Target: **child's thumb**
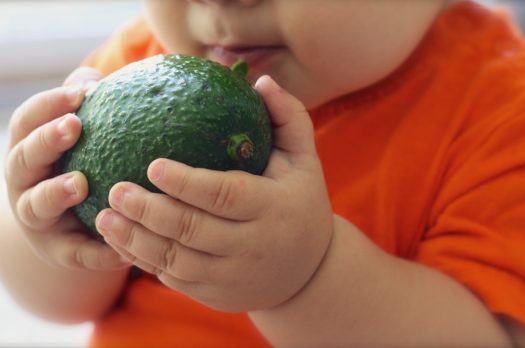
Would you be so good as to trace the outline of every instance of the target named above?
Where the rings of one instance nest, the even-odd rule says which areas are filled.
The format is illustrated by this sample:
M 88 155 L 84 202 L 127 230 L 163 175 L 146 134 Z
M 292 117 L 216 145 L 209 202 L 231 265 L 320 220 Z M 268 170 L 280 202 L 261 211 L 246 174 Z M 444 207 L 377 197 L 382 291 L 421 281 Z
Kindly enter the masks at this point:
M 65 80 L 63 84 L 65 86 L 72 86 L 77 85 L 82 86 L 86 89 L 92 84 L 96 82 L 102 78 L 101 74 L 96 69 L 87 67 L 80 67 L 73 71 Z
M 271 119 L 273 127 L 274 141 L 274 147 L 293 154 L 311 154 L 316 152 L 313 127 L 310 117 L 303 104 L 296 98 L 282 88 L 269 76 L 266 75 L 259 78 L 255 85 L 256 91 L 262 96 L 271 115 Z

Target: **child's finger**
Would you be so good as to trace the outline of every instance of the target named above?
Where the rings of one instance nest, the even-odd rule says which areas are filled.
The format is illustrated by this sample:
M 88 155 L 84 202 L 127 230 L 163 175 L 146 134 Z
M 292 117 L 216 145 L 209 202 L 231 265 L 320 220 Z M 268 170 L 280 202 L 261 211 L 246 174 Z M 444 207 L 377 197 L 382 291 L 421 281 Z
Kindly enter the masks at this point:
M 128 219 L 117 213 L 110 213 L 114 216 L 112 223 L 108 230 L 103 230 L 104 239 L 118 251 L 139 266 L 146 267 L 146 271 L 155 273 L 159 276 L 161 272 L 166 272 L 179 279 L 190 281 L 209 281 L 212 274 L 211 269 L 212 265 L 219 257 L 183 246 L 175 240 L 167 238 L 152 232 L 140 224 Z
M 255 85 L 255 89 L 263 98 L 270 112 L 274 129 L 274 146 L 288 153 L 295 154 L 315 154 L 316 150 L 314 140 L 314 134 L 312 122 L 308 113 L 302 103 L 275 83 L 269 76 L 265 75 L 258 79 Z
M 187 247 L 216 255 L 229 255 L 238 243 L 237 224 L 229 220 L 220 218 L 214 215 L 209 214 L 201 209 L 197 209 L 179 200 L 174 199 L 164 194 L 153 193 L 137 185 L 129 183 L 119 183 L 112 188 L 109 195 L 109 201 L 112 208 L 128 218 L 139 223 L 154 232 L 170 239 L 174 239 Z
M 28 237 L 36 244 L 43 247 L 37 250 L 48 260 L 51 260 L 52 263 L 68 269 L 112 270 L 116 270 L 126 268 L 130 266 L 130 262 L 125 260 L 112 248 L 106 244 L 92 238 L 88 234 L 81 230 L 78 220 L 71 214 L 65 214 L 62 218 L 60 224 L 46 231 L 40 231 L 32 233 Z
M 81 123 L 77 116 L 69 114 L 41 126 L 30 133 L 28 137 L 19 142 L 9 153 L 7 158 L 6 173 L 6 180 L 14 189 L 22 190 L 32 186 L 49 175 L 55 162 L 64 154 L 62 153 L 74 145 L 81 133 Z
M 131 262 L 123 258 L 109 245 L 100 242 L 88 236 L 83 231 L 71 232 L 76 234 L 82 240 L 74 244 L 70 244 L 71 236 L 63 235 L 62 241 L 58 237 L 53 242 L 54 247 L 50 251 L 58 257 L 56 257 L 60 264 L 66 267 L 76 269 L 85 269 L 106 271 L 123 269 L 131 266 Z M 61 242 L 63 243 L 63 247 L 60 246 Z
M 35 129 L 44 124 L 62 115 L 73 112 L 80 106 L 84 96 L 84 90 L 79 86 L 71 86 L 67 87 L 60 87 L 39 93 L 31 97 L 16 110 L 11 118 L 9 127 L 10 133 L 10 137 L 9 148 L 11 148 L 27 136 Z
M 16 206 L 17 214 L 22 223 L 31 228 L 39 228 L 48 227 L 56 223 L 67 209 L 81 202 L 86 198 L 88 190 L 87 180 L 84 175 L 79 172 L 71 172 L 40 182 L 34 187 L 24 192 L 19 199 Z
M 176 272 L 178 277 L 150 263 L 138 258 L 129 252 L 124 248 L 107 241 L 107 242 L 114 250 L 120 254 L 123 260 L 127 260 L 142 270 L 151 274 L 156 275 L 159 280 L 160 281 L 171 289 L 176 290 L 190 296 L 199 292 L 197 290 L 203 291 L 203 282 L 199 281 L 185 280 L 186 279 L 191 279 L 195 278 L 208 279 L 210 275 L 197 277 L 196 274 L 189 269 L 183 270 Z M 188 264 L 196 266 L 202 263 L 189 260 L 183 263 Z
M 84 86 L 88 86 L 91 82 L 95 82 L 101 79 L 102 77 L 99 71 L 93 68 L 87 67 L 81 67 L 74 70 L 65 80 L 63 84 L 65 86 L 72 86 L 77 85 Z
M 148 179 L 156 186 L 165 193 L 190 205 L 201 209 L 218 216 L 239 221 L 248 221 L 260 215 L 262 208 L 262 204 L 268 201 L 264 196 L 269 191 L 265 189 L 265 178 L 238 171 L 224 172 L 191 167 L 182 163 L 165 159 L 159 159 L 152 162 L 148 169 Z

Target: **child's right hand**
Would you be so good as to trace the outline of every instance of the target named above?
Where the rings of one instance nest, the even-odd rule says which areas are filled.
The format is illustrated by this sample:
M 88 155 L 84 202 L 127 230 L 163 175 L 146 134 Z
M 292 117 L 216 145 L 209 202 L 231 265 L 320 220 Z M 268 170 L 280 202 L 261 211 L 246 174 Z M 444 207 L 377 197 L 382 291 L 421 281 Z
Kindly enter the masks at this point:
M 63 153 L 74 145 L 80 136 L 82 124 L 79 118 L 72 113 L 78 108 L 82 101 L 89 82 L 100 79 L 100 75 L 94 69 L 82 68 L 72 73 L 65 81 L 64 86 L 38 93 L 27 100 L 14 112 L 9 126 L 10 140 L 7 156 L 5 177 L 11 207 L 26 238 L 37 253 L 50 263 L 69 268 L 82 268 L 108 270 L 129 266 L 129 262 L 123 260 L 110 246 L 91 238 L 85 233 L 83 225 L 68 209 L 84 200 L 88 193 L 87 180 L 81 172 L 73 172 L 54 176 L 55 163 Z

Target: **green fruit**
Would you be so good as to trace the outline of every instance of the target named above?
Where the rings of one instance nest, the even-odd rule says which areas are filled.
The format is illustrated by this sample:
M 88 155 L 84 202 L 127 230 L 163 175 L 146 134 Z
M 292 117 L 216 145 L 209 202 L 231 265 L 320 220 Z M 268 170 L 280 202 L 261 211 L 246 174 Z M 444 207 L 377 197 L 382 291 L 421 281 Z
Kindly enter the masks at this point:
M 236 68 L 236 72 L 217 63 L 197 57 L 180 55 L 159 55 L 129 65 L 101 80 L 94 90 L 89 91 L 77 114 L 84 126 L 78 142 L 70 151 L 66 152 L 59 163 L 60 172 L 80 171 L 88 178 L 89 194 L 86 200 L 73 208 L 74 213 L 96 237 L 95 217 L 103 209 L 109 207 L 108 192 L 114 184 L 121 181 L 132 181 L 154 192 L 159 192 L 147 179 L 147 168 L 152 161 L 158 158 L 170 158 L 192 166 L 217 170 L 242 170 L 259 175 L 264 171 L 270 155 L 272 144 L 270 121 L 264 102 L 242 75 L 244 68 Z

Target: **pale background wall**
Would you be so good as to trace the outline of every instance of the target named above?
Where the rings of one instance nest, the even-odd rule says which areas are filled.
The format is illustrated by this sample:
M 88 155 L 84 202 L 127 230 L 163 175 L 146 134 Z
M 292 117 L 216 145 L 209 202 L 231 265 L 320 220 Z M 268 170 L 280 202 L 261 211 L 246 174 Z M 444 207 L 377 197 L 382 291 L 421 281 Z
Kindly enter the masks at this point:
M 13 109 L 29 96 L 38 91 L 59 85 L 64 78 L 89 52 L 102 43 L 117 24 L 134 17 L 140 10 L 141 5 L 139 1 L 113 0 L 77 0 L 73 1 L 55 0 L 0 0 L 0 149 L 2 156 L 5 150 L 6 136 L 5 126 Z M 60 347 L 84 346 L 91 328 L 90 324 L 65 327 L 45 322 L 34 317 L 17 307 L 0 284 L 0 347 L 9 346 L 37 346 Z M 507 0 L 501 1 L 510 7 L 525 27 L 525 0 Z M 4 183 L 0 179 L 0 193 Z M 495 0 L 485 0 L 494 4 Z M 0 159 L 0 174 L 2 164 Z

